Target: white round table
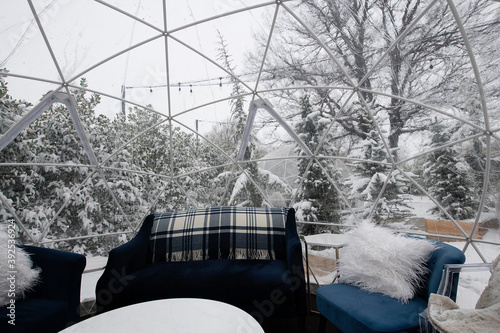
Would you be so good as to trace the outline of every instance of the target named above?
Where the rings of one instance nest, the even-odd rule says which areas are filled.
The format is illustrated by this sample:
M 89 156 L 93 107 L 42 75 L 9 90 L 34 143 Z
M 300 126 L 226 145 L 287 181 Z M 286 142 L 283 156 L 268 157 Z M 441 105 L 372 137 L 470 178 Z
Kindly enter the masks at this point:
M 59 333 L 70 333 L 83 332 L 87 333 L 134 332 L 177 332 L 190 333 L 194 332 L 235 333 L 264 333 L 263 329 L 255 319 L 241 309 L 225 303 L 205 299 L 183 298 L 167 299 L 140 303 L 120 308 L 92 317 L 67 328 Z

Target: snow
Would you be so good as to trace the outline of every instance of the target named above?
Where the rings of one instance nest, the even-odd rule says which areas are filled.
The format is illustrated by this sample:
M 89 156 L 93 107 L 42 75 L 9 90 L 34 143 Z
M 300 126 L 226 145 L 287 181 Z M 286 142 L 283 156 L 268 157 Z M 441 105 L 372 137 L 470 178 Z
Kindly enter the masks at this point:
M 86 257 L 87 261 L 84 273 L 82 276 L 81 291 L 81 297 L 80 295 L 81 302 L 91 301 L 91 300 L 95 299 L 95 288 L 98 280 L 102 274 L 107 262 L 108 257 L 99 256 L 94 257 Z
M 409 201 L 408 204 L 412 207 L 412 211 L 415 216 L 420 217 L 424 217 L 428 219 L 436 219 L 440 216 L 437 214 L 433 214 L 428 211 L 434 206 L 434 203 L 428 198 L 424 196 L 411 196 Z

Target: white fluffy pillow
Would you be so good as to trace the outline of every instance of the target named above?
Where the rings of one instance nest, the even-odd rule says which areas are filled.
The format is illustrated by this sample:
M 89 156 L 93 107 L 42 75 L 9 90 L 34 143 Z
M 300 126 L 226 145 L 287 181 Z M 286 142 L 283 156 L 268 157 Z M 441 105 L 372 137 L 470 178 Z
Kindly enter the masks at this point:
M 369 292 L 378 292 L 397 299 L 405 303 L 410 299 L 414 297 L 416 289 L 422 284 L 422 278 L 428 270 L 425 265 L 430 255 L 435 248 L 435 244 L 426 240 L 407 237 L 396 234 L 389 229 L 377 226 L 373 223 L 363 222 L 357 227 L 347 233 L 348 237 L 346 244 L 341 250 L 339 265 L 340 282 L 357 286 Z
M 15 298 L 22 297 L 26 291 L 29 291 L 38 281 L 40 272 L 40 268 L 32 268 L 32 262 L 30 256 L 23 250 L 17 246 L 13 248 L 12 238 L 9 237 L 6 225 L 0 223 L 0 306 L 7 305 L 14 297 L 11 287 L 11 281 L 15 287 Z M 10 279 L 14 273 L 15 277 L 15 281 Z M 15 253 L 11 252 L 15 249 Z M 11 254 L 15 254 L 14 258 Z M 9 258 L 9 253 L 12 256 Z

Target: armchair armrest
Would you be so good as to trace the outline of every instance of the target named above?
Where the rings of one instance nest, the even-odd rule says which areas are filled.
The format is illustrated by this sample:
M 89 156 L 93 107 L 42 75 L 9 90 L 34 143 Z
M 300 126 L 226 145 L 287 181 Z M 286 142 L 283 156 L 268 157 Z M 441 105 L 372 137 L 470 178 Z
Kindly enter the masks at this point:
M 41 268 L 40 279 L 40 283 L 34 287 L 33 291 L 29 292 L 27 295 L 33 298 L 40 298 L 69 301 L 76 297 L 78 305 L 79 303 L 81 281 L 81 277 L 86 264 L 86 258 L 82 255 L 53 249 L 30 246 L 22 246 L 26 252 L 30 254 L 34 265 Z
M 107 264 L 105 270 L 114 269 L 127 274 L 137 271 L 146 266 L 148 262 L 149 242 L 149 238 L 151 231 L 152 224 L 154 217 L 154 213 L 146 217 L 138 233 L 128 242 L 110 251 L 109 254 Z
M 75 322 L 79 320 L 81 281 L 83 271 L 86 265 L 86 260 L 85 256 L 79 254 L 52 249 L 30 246 L 21 246 L 25 251 L 30 254 L 34 265 L 41 268 L 40 281 L 32 290 L 25 295 L 29 298 L 33 298 L 59 300 L 68 303 L 70 311 L 68 320 Z

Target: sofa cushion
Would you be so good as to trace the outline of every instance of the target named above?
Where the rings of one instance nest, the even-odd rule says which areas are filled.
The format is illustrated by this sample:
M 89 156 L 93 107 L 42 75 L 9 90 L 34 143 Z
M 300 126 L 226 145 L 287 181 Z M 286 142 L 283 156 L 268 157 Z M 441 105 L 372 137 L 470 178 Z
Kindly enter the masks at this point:
M 419 323 L 418 318 L 418 314 L 427 308 L 427 300 L 417 296 L 403 304 L 397 299 L 378 293 L 370 293 L 355 286 L 343 284 L 333 284 L 320 287 L 317 290 L 317 303 L 318 311 L 328 319 L 335 324 L 338 329 L 345 333 L 354 332 L 358 333 L 365 332 L 418 332 Z
M 219 260 L 206 260 L 186 262 L 162 263 L 153 264 L 120 280 L 114 288 L 121 291 L 113 296 L 113 308 L 151 300 L 169 298 L 203 298 L 221 301 L 235 305 L 259 302 L 263 300 L 270 300 L 278 304 L 294 301 L 294 291 L 298 284 L 288 275 L 286 262 L 277 260 L 241 260 L 221 259 Z
M 66 327 L 69 311 L 67 302 L 33 298 L 29 298 L 15 303 L 15 327 L 7 322 L 12 319 L 8 316 L 10 310 L 6 307 L 0 308 L 0 332 L 7 333 L 7 332 L 18 333 L 29 333 L 34 332 L 41 333 L 58 332 Z
M 285 225 L 288 209 L 284 208 L 221 207 L 211 207 L 178 212 L 156 213 L 154 219 L 150 238 L 151 262 L 164 262 L 214 259 L 284 259 L 285 245 Z

